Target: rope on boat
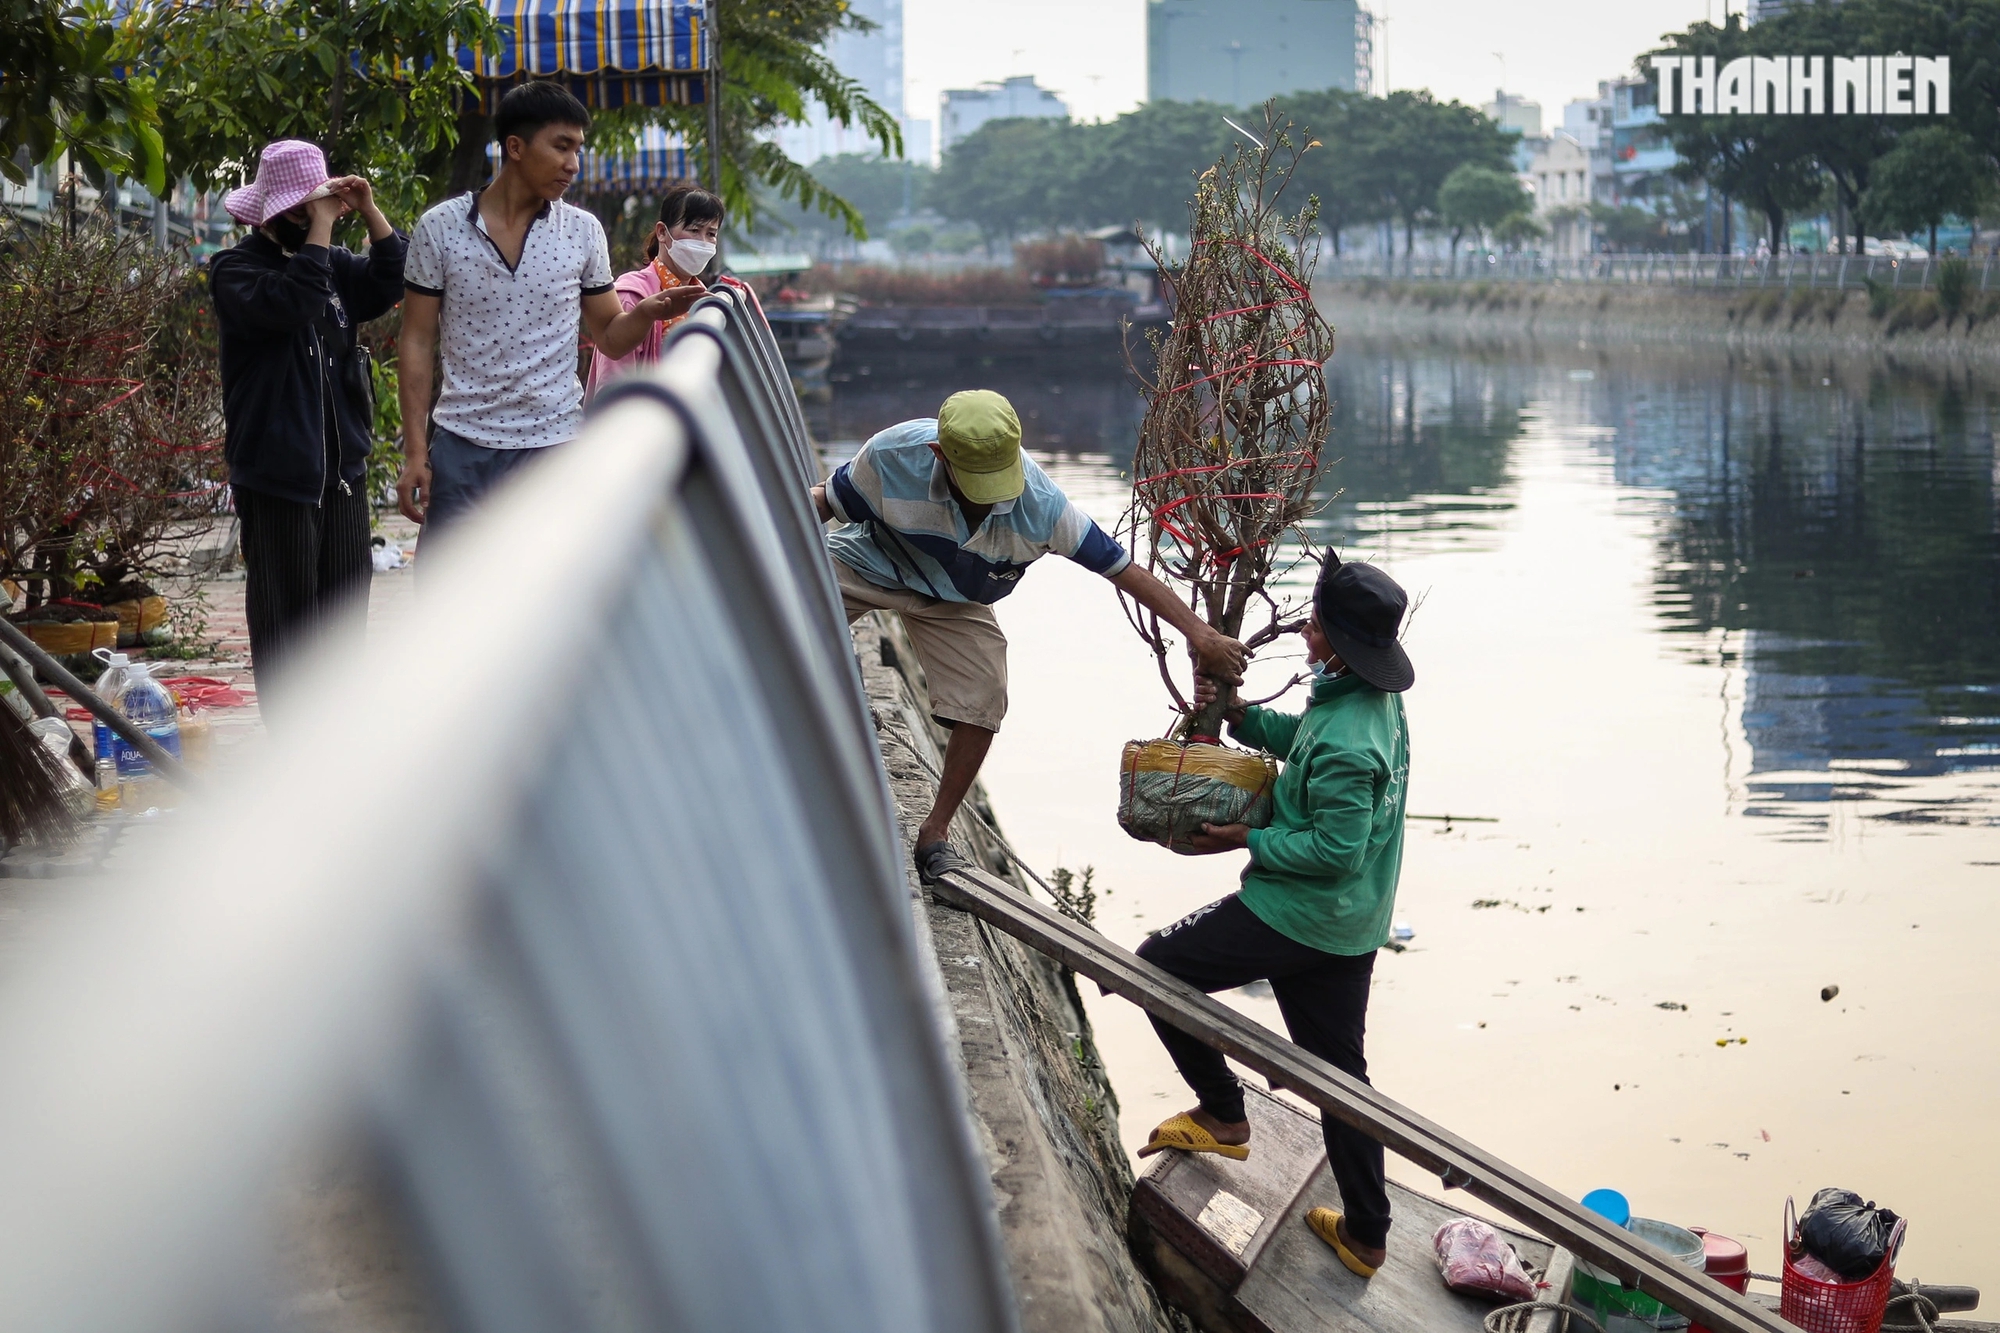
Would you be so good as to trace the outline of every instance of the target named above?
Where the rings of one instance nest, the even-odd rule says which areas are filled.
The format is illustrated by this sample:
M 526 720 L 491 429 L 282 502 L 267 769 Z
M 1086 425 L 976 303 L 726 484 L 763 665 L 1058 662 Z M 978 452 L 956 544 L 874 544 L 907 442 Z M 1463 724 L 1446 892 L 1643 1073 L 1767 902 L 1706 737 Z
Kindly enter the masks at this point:
M 1893 1296 L 1886 1305 L 1890 1311 L 1900 1304 L 1907 1304 L 1917 1324 L 1926 1333 L 1935 1333 L 1934 1323 L 1939 1319 L 1940 1312 L 1930 1298 L 1923 1295 L 1917 1284 L 1913 1283 L 1911 1291 L 1901 1295 Z M 1909 1325 L 1888 1325 L 1885 1315 L 1885 1326 L 1898 1327 L 1909 1327 Z
M 1510 1333 L 1511 1326 L 1506 1322 L 1508 1316 L 1527 1315 L 1530 1319 L 1535 1313 L 1559 1314 L 1564 1320 L 1563 1328 L 1565 1332 L 1573 1326 L 1573 1321 L 1579 1320 L 1597 1333 L 1606 1333 L 1605 1329 L 1590 1312 L 1566 1302 L 1529 1301 L 1502 1306 L 1488 1312 L 1484 1317 L 1483 1326 L 1487 1333 Z M 1525 1326 L 1528 1319 L 1519 1319 L 1518 1324 Z

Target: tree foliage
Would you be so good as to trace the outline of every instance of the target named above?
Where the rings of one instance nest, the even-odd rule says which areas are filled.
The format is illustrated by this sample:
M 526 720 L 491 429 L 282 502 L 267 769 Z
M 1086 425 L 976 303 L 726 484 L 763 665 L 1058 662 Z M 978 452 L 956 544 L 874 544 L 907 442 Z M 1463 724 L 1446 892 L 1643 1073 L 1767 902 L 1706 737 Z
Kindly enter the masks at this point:
M 165 189 L 167 172 L 152 79 L 118 68 L 118 35 L 107 3 L 65 3 L 61 0 L 0 0 L 0 119 L 0 175 L 19 185 L 28 175 L 18 156 L 25 148 L 28 164 L 47 163 L 67 151 L 85 176 L 100 188 L 114 175 L 139 179 L 155 192 Z
M 1935 253 L 1935 230 L 1947 215 L 1974 216 L 1993 195 L 1993 167 L 1965 133 L 1951 125 L 1932 125 L 1906 132 L 1875 166 L 1862 210 L 1865 217 L 1879 227 L 1906 233 L 1929 229 L 1932 249 Z
M 1874 172 L 1894 153 L 1898 140 L 1944 122 L 1955 128 L 1972 154 L 1986 162 L 1985 177 L 2000 160 L 2000 0 L 1849 0 L 1841 4 L 1794 5 L 1749 27 L 1733 14 L 1720 26 L 1704 22 L 1665 36 L 1657 54 L 1715 56 L 1718 69 L 1730 59 L 1746 56 L 1818 56 L 1824 61 L 1871 51 L 1914 51 L 1951 57 L 1952 105 L 1948 118 L 1871 115 L 1673 115 L 1664 120 L 1669 139 L 1684 160 L 1684 179 L 1705 178 L 1711 187 L 1739 199 L 1767 215 L 1774 247 L 1782 240 L 1784 215 L 1816 203 L 1828 181 L 1859 245 L 1868 217 L 1903 216 L 1884 189 L 1874 189 Z M 1906 173 L 1911 188 L 1928 189 Z
M 1534 200 L 1514 174 L 1467 162 L 1453 170 L 1441 184 L 1438 194 L 1438 213 L 1445 226 L 1451 229 L 1452 255 L 1466 232 L 1479 232 L 1497 227 L 1512 215 L 1531 213 Z
M 1179 227 L 1198 175 L 1241 138 L 1224 117 L 1248 124 L 1263 123 L 1262 111 L 1246 113 L 1208 103 L 1153 102 L 1110 122 L 1084 125 L 1050 119 L 993 121 L 952 146 L 939 170 L 930 202 L 945 217 L 975 225 L 993 239 L 1034 230 L 1140 223 L 1159 231 Z M 1321 225 L 1336 241 L 1351 226 L 1395 217 L 1410 231 L 1435 219 L 1438 187 L 1455 168 L 1466 163 L 1507 171 L 1512 138 L 1476 109 L 1405 91 L 1378 100 L 1335 89 L 1280 98 L 1275 107 L 1305 152 L 1287 189 L 1319 199 Z
M 491 21 L 481 0 L 258 0 L 249 4 L 158 6 L 151 23 L 134 30 L 136 62 L 155 69 L 171 170 L 203 187 L 231 185 L 253 171 L 263 144 L 283 137 L 320 143 L 334 172 L 368 175 L 386 208 L 411 218 L 430 200 L 430 181 L 454 139 L 460 102 L 472 83 L 454 62 L 452 46 L 490 39 Z
M 1413 251 L 1415 228 L 1435 222 L 1438 192 L 1449 174 L 1464 164 L 1511 171 L 1511 150 L 1516 134 L 1503 130 L 1481 111 L 1455 101 L 1439 103 L 1427 90 L 1397 90 L 1380 100 L 1381 110 L 1369 112 L 1368 175 L 1387 204 L 1387 213 L 1404 227 L 1406 252 Z
M 920 212 L 927 207 L 934 171 L 929 165 L 872 154 L 847 153 L 823 158 L 806 168 L 819 185 L 848 202 L 865 222 L 865 238 L 882 235 L 897 219 Z M 790 233 L 829 239 L 853 234 L 842 219 L 780 199 L 760 217 L 760 241 Z
M 1368 225 L 1389 218 L 1392 206 L 1380 180 L 1384 156 L 1377 151 L 1388 119 L 1375 98 L 1337 88 L 1317 92 L 1297 93 L 1279 100 L 1280 108 L 1317 140 L 1317 146 L 1300 161 L 1294 185 L 1311 193 L 1320 203 L 1320 224 L 1330 239 L 1336 256 L 1341 252 L 1343 234 L 1352 227 Z

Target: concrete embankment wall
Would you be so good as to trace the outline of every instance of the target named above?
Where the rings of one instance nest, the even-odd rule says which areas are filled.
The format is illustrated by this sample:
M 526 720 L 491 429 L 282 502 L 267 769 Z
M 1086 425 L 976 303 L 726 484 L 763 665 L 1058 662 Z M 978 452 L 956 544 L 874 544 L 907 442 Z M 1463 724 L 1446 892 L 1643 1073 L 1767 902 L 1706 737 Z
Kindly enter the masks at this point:
M 1072 973 L 977 920 L 931 900 L 911 871 L 909 885 L 920 928 L 935 953 L 942 1011 L 964 1071 L 968 1108 L 988 1163 L 1025 1333 L 1163 1333 L 1188 1327 L 1166 1307 L 1130 1256 L 1123 1230 L 1133 1177 L 1118 1136 L 1116 1098 L 1099 1059 Z M 921 669 L 896 620 L 870 616 L 855 627 L 855 647 L 906 841 L 930 806 L 944 735 L 931 724 Z M 971 812 L 962 812 L 955 833 L 986 869 L 1018 885 L 1022 882 Z M 993 813 L 982 790 L 967 802 L 990 819 Z
M 1967 311 L 1947 322 L 1934 292 L 1902 291 L 1878 298 L 1865 291 L 1605 285 L 1559 283 L 1394 281 L 1368 280 L 1321 283 L 1314 293 L 1322 313 L 1341 333 L 1480 340 L 1527 337 L 1540 342 L 1617 340 L 1838 354 L 1891 352 L 1901 357 L 2000 359 L 2000 292 L 1972 293 Z

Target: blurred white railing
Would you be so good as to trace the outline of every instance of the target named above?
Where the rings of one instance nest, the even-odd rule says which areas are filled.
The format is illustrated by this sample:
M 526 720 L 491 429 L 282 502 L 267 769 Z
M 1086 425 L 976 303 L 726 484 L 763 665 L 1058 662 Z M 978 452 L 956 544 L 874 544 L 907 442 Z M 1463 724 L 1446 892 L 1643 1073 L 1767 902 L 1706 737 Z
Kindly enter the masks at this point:
M 0 985 L 0 1304 L 10 1328 L 114 1331 L 275 1325 L 252 1309 L 265 1192 L 299 1142 L 332 1125 L 362 1123 L 388 1166 L 452 1327 L 489 1333 L 607 1330 L 1009 1330 L 1016 1325 L 989 1190 L 928 994 L 889 797 L 821 537 L 804 492 L 818 472 L 769 331 L 729 292 L 710 297 L 675 333 L 658 368 L 605 394 L 581 438 L 530 466 L 424 560 L 415 608 L 361 653 L 323 655 L 293 692 L 319 702 L 176 819 L 159 860 L 77 901 Z

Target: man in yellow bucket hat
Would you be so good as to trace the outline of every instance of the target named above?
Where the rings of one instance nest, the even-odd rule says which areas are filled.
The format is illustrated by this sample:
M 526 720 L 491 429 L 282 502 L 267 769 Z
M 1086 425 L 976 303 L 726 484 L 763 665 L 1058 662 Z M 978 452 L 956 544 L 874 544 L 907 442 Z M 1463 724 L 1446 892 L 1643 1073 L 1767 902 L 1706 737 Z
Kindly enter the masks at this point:
M 900 613 L 925 673 L 935 719 L 950 730 L 938 796 L 915 837 L 915 863 L 928 879 L 965 861 L 949 842 L 949 825 L 981 767 L 1007 708 L 1006 640 L 991 607 L 1014 588 L 1029 565 L 1045 554 L 1058 553 L 1097 573 L 1185 635 L 1201 672 L 1225 683 L 1239 683 L 1249 650 L 1203 622 L 1081 510 L 1022 451 L 1020 422 L 1007 398 L 991 390 L 967 390 L 949 396 L 936 418 L 907 421 L 878 433 L 812 493 L 821 520 L 843 523 L 828 539 L 849 623 L 876 609 Z

